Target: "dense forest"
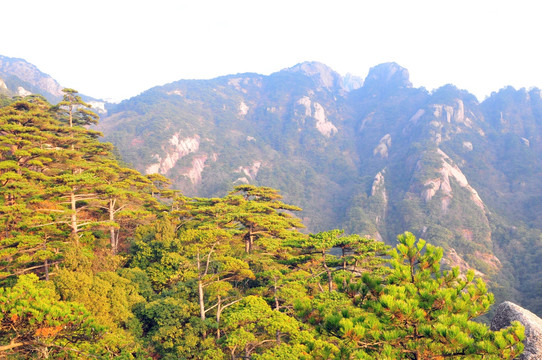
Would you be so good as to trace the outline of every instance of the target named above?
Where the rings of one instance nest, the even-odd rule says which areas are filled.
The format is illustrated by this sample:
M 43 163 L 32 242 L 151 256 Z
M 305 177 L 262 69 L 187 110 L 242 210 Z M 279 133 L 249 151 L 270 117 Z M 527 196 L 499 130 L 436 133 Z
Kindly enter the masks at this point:
M 398 359 L 513 359 L 522 351 L 523 327 L 517 323 L 501 331 L 490 331 L 487 325 L 475 319 L 488 312 L 493 300 L 482 279 L 475 278 L 473 270 L 463 274 L 457 268 L 441 269 L 442 250 L 407 232 L 398 236 L 398 245 L 391 249 L 381 241 L 333 230 L 307 235 L 295 213 L 302 209 L 284 202 L 278 190 L 263 186 L 239 185 L 225 196 L 214 198 L 187 197 L 169 187 L 169 180 L 161 175 L 143 175 L 123 164 L 110 144 L 99 142 L 100 133 L 87 128 L 99 120 L 75 90 L 64 89 L 64 99 L 54 106 L 39 96 L 0 99 L 0 357 L 15 359 L 42 358 L 65 359 Z

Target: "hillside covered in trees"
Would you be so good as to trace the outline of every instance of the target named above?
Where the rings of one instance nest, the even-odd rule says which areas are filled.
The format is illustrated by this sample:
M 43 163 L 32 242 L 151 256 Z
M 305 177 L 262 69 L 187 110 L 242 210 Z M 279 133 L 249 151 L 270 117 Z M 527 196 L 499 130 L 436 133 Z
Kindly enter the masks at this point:
M 342 227 L 346 233 L 367 235 L 393 245 L 397 234 L 407 231 L 445 249 L 444 260 L 451 266 L 460 266 L 463 271 L 473 269 L 486 280 L 500 301 L 513 301 L 537 313 L 542 313 L 542 287 L 538 286 L 541 274 L 542 224 L 539 214 L 542 196 L 542 99 L 540 89 L 503 88 L 482 101 L 468 92 L 449 85 L 430 91 L 412 86 L 408 70 L 394 63 L 381 64 L 371 68 L 365 80 L 345 78 L 322 63 L 306 62 L 266 75 L 250 73 L 229 75 L 207 80 L 181 80 L 152 88 L 135 97 L 109 107 L 98 128 L 118 150 L 124 160 L 143 173 L 159 173 L 171 179 L 174 187 L 189 196 L 224 197 L 235 185 L 248 184 L 280 189 L 285 201 L 304 208 L 298 214 L 309 231 L 315 232 Z
M 297 216 L 301 209 L 284 201 L 278 190 L 247 184 L 238 185 L 220 197 L 190 197 L 169 188 L 169 179 L 157 174 L 144 175 L 124 165 L 110 144 L 97 141 L 101 134 L 87 128 L 98 119 L 74 90 L 65 89 L 63 100 L 54 106 L 38 96 L 12 99 L 6 97 L 0 115 L 0 356 L 16 359 L 40 358 L 201 359 L 468 359 L 514 359 L 522 350 L 523 329 L 517 322 L 505 330 L 493 331 L 475 319 L 487 312 L 494 299 L 483 282 L 472 270 L 462 274 L 458 268 L 441 269 L 442 250 L 407 232 L 399 236 L 397 245 L 392 248 L 380 241 L 337 230 L 307 233 Z

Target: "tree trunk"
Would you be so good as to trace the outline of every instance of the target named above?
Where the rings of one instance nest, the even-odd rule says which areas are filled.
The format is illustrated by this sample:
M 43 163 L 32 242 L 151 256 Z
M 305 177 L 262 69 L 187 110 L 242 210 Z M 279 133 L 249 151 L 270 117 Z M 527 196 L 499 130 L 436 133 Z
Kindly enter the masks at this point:
M 109 203 L 109 221 L 111 222 L 110 227 L 110 240 L 112 252 L 113 254 L 117 254 L 118 248 L 118 239 L 116 236 L 115 231 L 115 227 L 113 226 L 114 220 L 114 212 L 115 200 L 110 198 Z
M 216 315 L 217 327 L 216 339 L 219 340 L 221 336 L 220 329 L 220 321 L 222 309 L 221 304 L 221 298 L 219 295 L 218 298 L 217 311 Z
M 245 347 L 245 358 L 246 360 L 250 360 L 251 359 L 250 354 L 251 352 L 248 347 L 249 346 Z
M 251 226 L 250 224 L 248 233 L 245 236 L 245 251 L 247 254 L 251 252 L 253 247 L 254 239 L 254 235 L 253 233 L 254 229 L 252 224 Z
M 198 250 L 197 257 L 198 281 L 198 293 L 199 297 L 200 315 L 201 320 L 204 321 L 206 317 L 205 316 L 205 312 L 204 295 L 202 279 L 201 272 L 201 264 L 199 251 Z
M 274 280 L 273 290 L 274 294 L 275 310 L 275 311 L 279 311 L 280 310 L 280 306 L 279 301 L 277 294 L 278 290 L 276 277 Z M 281 342 L 280 338 L 281 334 L 279 330 L 276 330 L 276 339 L 278 344 L 282 343 Z
M 245 253 L 248 253 L 246 254 L 250 253 L 250 240 L 247 238 L 245 238 Z
M 198 288 L 199 300 L 200 312 L 200 316 L 202 321 L 206 319 L 205 312 L 204 298 L 203 285 L 201 279 L 199 279 L 198 282 Z
M 73 108 L 71 104 L 69 107 L 69 127 L 72 128 L 73 126 Z
M 73 113 L 72 107 L 70 104 L 69 113 L 69 124 L 70 130 L 73 126 L 73 116 L 72 111 Z M 75 148 L 75 146 L 72 142 L 71 148 L 72 152 Z M 70 135 L 73 139 L 73 133 L 70 132 Z
M 318 287 L 321 293 L 322 292 L 323 294 L 324 290 L 322 286 L 321 286 L 320 282 L 317 282 Z
M 45 276 L 45 280 L 48 281 L 49 279 L 49 265 L 48 260 L 46 257 L 44 261 Z M 44 238 L 43 248 L 46 252 L 47 248 L 47 237 Z
M 275 299 L 275 310 L 279 311 L 280 304 L 279 303 L 279 299 L 277 295 L 278 291 L 279 290 L 277 285 L 277 281 L 276 277 L 274 277 L 273 286 L 273 296 Z
M 323 252 L 322 260 L 323 262 L 323 266 L 325 269 L 327 274 L 328 280 L 328 287 L 330 293 L 333 289 L 333 282 L 331 269 L 327 266 L 326 261 L 325 252 Z
M 344 247 L 342 247 L 342 253 L 343 265 L 343 269 L 345 272 L 347 267 L 346 260 L 346 252 Z M 343 277 L 343 287 L 346 291 L 347 282 L 346 281 L 346 277 Z
M 77 222 L 76 203 L 75 194 L 72 189 L 72 192 L 70 193 L 71 213 L 71 232 L 77 246 L 79 245 L 79 240 L 77 230 Z

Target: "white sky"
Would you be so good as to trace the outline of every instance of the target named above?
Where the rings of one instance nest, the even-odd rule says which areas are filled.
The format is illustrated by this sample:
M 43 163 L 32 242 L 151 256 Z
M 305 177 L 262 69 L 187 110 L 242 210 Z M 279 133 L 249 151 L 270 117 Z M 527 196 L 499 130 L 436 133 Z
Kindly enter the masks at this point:
M 89 96 L 118 100 L 134 96 L 151 87 L 182 79 L 203 79 L 243 72 L 255 72 L 267 75 L 303 61 L 321 61 L 341 74 L 351 73 L 365 78 L 370 67 L 392 60 L 409 70 L 413 84 L 431 89 L 450 83 L 470 91 L 482 100 L 492 92 L 510 84 L 517 88 L 542 87 L 542 2 L 538 0 L 372 0 L 307 0 L 147 0 L 65 0 L 2 1 L 0 8 L 0 55 L 26 59 L 64 86 L 74 88 Z

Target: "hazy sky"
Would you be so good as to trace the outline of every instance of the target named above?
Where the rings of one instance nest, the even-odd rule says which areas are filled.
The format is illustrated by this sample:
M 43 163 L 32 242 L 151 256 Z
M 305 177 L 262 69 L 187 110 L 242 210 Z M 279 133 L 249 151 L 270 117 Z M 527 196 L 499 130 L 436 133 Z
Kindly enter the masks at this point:
M 473 93 L 481 100 L 491 93 L 507 85 L 517 87 L 542 87 L 541 1 L 507 0 L 388 0 L 363 1 L 320 0 L 212 0 L 155 0 L 151 1 L 127 0 L 27 0 L 23 1 L 4 1 L 0 6 L 0 55 L 22 58 L 32 63 L 65 86 L 74 88 L 87 95 L 118 100 L 134 96 L 151 87 L 182 79 L 202 79 L 243 72 L 255 72 L 267 75 L 303 61 L 321 61 L 341 74 L 350 73 L 364 78 L 371 67 L 384 62 L 394 61 L 408 69 L 414 85 L 434 89 L 450 82 Z

